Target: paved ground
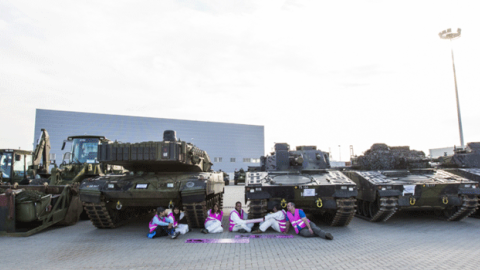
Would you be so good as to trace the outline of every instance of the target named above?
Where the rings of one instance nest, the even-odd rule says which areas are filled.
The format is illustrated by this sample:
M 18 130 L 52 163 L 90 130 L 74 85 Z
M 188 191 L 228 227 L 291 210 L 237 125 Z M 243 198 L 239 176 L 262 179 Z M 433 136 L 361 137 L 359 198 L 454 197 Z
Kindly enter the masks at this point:
M 297 236 L 291 239 L 251 239 L 249 244 L 188 244 L 184 241 L 189 238 L 234 238 L 235 234 L 226 232 L 214 235 L 204 235 L 197 229 L 174 240 L 165 237 L 152 239 L 146 238 L 148 219 L 138 220 L 120 228 L 103 230 L 97 229 L 88 221 L 82 221 L 75 226 L 54 228 L 26 238 L 8 237 L 0 237 L 0 264 L 2 269 L 89 269 L 253 269 L 283 269 L 287 268 L 318 269 L 478 269 L 480 264 L 480 219 L 469 218 L 460 222 L 448 222 L 440 220 L 433 215 L 424 215 L 401 213 L 393 217 L 387 223 L 371 223 L 355 217 L 348 227 L 328 227 L 318 222 L 316 223 L 334 235 L 335 239 L 331 241 L 318 238 L 304 238 Z M 236 200 L 243 201 L 243 185 L 226 187 L 225 206 L 233 206 Z M 227 215 L 230 209 L 225 209 Z

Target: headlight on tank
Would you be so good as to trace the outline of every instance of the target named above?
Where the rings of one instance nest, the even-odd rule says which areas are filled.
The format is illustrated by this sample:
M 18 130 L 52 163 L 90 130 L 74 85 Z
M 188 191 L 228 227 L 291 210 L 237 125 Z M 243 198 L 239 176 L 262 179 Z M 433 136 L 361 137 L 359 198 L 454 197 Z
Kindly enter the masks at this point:
M 263 189 L 259 188 L 255 188 L 256 191 L 261 191 Z
M 349 191 L 353 191 L 354 189 L 354 187 L 349 187 L 348 189 Z
M 108 184 L 107 188 L 108 187 L 110 189 L 116 188 L 115 187 L 115 185 L 113 184 Z
M 341 186 L 341 189 L 346 190 L 347 188 L 347 186 Z
M 173 188 L 174 187 L 174 183 L 167 183 L 167 187 L 169 188 Z

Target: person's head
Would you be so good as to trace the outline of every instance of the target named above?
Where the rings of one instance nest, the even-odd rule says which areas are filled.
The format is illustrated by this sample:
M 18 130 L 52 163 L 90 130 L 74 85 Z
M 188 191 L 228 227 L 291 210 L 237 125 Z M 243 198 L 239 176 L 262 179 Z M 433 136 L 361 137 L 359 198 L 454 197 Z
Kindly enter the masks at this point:
M 295 210 L 295 204 L 293 202 L 289 202 L 287 205 L 287 210 L 291 212 L 292 214 Z
M 174 206 L 173 211 L 173 212 L 175 215 L 179 215 L 180 214 L 180 210 L 178 206 Z
M 212 207 L 212 212 L 215 213 L 219 213 L 220 211 L 220 207 L 219 209 L 218 203 L 214 203 Z
M 165 208 L 161 207 L 158 207 L 157 210 L 157 215 L 163 217 L 165 214 Z
M 280 206 L 277 204 L 276 203 L 273 207 L 273 209 L 272 209 L 274 213 L 275 213 L 280 210 L 281 210 Z
M 240 213 L 242 208 L 242 205 L 240 201 L 237 201 L 235 205 L 235 209 Z

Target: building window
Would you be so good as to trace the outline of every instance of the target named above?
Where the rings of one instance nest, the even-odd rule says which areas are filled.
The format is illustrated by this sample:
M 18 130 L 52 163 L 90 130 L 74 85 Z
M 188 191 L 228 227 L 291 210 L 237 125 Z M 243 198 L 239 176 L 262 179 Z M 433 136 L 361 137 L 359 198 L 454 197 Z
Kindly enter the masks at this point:
M 260 159 L 252 159 L 252 161 L 250 162 L 255 163 L 260 163 Z
M 243 162 L 251 162 L 251 158 L 243 158 Z
M 236 158 L 230 158 L 230 162 L 236 162 Z
M 222 157 L 214 157 L 214 162 L 222 162 Z

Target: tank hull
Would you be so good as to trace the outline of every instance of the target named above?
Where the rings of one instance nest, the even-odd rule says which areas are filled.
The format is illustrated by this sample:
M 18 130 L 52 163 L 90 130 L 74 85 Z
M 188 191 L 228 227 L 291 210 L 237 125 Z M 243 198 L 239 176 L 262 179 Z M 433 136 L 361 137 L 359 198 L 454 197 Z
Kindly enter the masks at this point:
M 371 221 L 387 221 L 396 211 L 433 210 L 440 210 L 445 216 L 447 220 L 454 221 L 458 221 L 471 215 L 478 206 L 478 198 L 480 191 L 477 184 L 469 180 L 444 171 L 424 170 L 397 170 L 395 171 L 346 171 L 344 174 L 357 184 L 359 190 L 357 198 L 357 216 L 364 218 Z
M 167 207 L 179 206 L 185 211 L 189 225 L 193 227 L 202 227 L 207 209 L 214 202 L 222 203 L 223 199 L 224 187 L 223 174 L 211 172 L 164 172 L 162 173 L 122 176 L 107 176 L 94 178 L 83 182 L 80 188 L 80 197 L 90 218 L 95 226 L 102 228 L 116 227 L 126 220 L 141 214 L 147 213 L 160 206 Z M 118 220 L 103 224 L 100 220 L 107 211 L 112 220 L 119 216 Z M 94 211 L 96 207 L 103 212 L 98 214 Z
M 300 172 L 296 173 L 291 172 L 248 172 L 247 177 L 245 193 L 245 201 L 249 203 L 251 214 L 256 217 L 261 217 L 268 211 L 273 209 L 273 206 L 277 204 L 284 208 L 288 202 L 293 202 L 297 208 L 303 209 L 305 211 L 319 216 L 332 226 L 346 226 L 351 220 L 355 212 L 355 198 L 358 192 L 355 184 L 346 177 L 340 171 L 330 171 L 302 173 Z

